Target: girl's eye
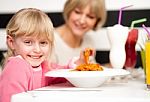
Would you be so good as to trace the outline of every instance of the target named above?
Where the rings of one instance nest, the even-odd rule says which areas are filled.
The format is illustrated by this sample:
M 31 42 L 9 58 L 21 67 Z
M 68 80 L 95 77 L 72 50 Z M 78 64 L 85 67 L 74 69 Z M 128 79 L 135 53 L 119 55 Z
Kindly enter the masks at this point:
M 28 41 L 24 41 L 25 44 L 30 46 L 31 44 L 32 46 L 32 41 L 26 40 Z
M 46 41 L 42 41 L 44 42 L 40 42 L 40 45 L 45 46 L 49 43 Z

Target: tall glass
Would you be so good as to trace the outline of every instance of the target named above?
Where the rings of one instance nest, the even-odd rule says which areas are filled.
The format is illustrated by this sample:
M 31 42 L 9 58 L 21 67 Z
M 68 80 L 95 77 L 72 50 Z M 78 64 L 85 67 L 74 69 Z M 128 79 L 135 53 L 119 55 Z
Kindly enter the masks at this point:
M 126 57 L 125 66 L 124 64 L 125 68 L 125 69 L 129 69 L 134 68 L 136 64 L 137 54 L 135 47 L 136 43 L 138 39 L 138 29 L 131 29 L 129 33 L 128 32 L 128 37 L 125 45 Z
M 146 56 L 145 55 L 146 59 L 146 80 L 147 88 L 149 88 L 150 90 L 150 40 L 148 40 L 147 42 L 146 40 L 145 47 L 145 54 Z
M 127 39 L 128 33 L 128 27 L 123 26 L 118 24 L 115 25 L 111 27 L 108 27 L 107 30 L 108 37 L 110 42 L 110 45 L 111 47 L 109 56 L 110 62 L 112 66 L 112 67 L 117 68 L 123 68 L 125 61 L 126 57 L 125 48 L 125 44 Z
M 146 74 L 146 60 L 145 56 L 146 58 L 145 54 L 145 50 L 143 48 L 140 52 L 141 57 L 142 65 L 144 72 L 145 76 Z

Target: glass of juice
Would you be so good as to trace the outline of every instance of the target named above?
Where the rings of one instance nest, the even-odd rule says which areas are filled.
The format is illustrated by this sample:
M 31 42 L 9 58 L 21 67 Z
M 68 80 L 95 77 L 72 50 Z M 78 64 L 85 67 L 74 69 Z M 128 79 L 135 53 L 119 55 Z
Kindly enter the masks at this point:
M 142 67 L 144 71 L 144 74 L 146 74 L 146 64 L 145 59 L 146 61 L 145 54 L 145 50 L 143 48 L 140 52 L 142 64 Z
M 138 29 L 131 29 L 128 34 L 128 36 L 125 46 L 126 56 L 126 60 L 124 65 L 125 69 L 130 69 L 135 67 L 137 58 L 137 53 L 135 47 L 136 43 L 138 39 Z
M 148 40 L 147 42 L 146 40 L 145 47 L 145 51 L 146 65 L 146 80 L 147 88 L 150 89 L 150 40 Z

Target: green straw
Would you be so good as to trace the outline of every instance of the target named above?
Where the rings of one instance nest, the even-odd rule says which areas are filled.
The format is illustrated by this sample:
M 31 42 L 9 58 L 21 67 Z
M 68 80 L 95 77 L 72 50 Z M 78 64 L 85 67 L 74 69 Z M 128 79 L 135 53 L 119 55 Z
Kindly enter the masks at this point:
M 145 18 L 141 19 L 132 21 L 131 26 L 130 28 L 133 29 L 134 25 L 140 23 L 147 21 L 147 19 Z

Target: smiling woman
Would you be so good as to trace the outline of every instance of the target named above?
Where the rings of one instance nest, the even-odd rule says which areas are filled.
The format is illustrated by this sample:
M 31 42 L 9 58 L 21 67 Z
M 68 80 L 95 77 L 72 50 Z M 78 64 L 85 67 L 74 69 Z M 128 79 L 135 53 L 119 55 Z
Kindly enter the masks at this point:
M 65 22 L 64 24 L 58 27 L 56 27 L 55 34 L 55 49 L 54 53 L 55 53 L 52 59 L 54 60 L 52 61 L 56 61 L 62 64 L 65 64 L 68 60 L 66 59 L 71 59 L 71 58 L 80 54 L 80 51 L 86 48 L 94 48 L 95 50 L 92 39 L 87 33 L 92 30 L 96 30 L 98 28 L 102 27 L 105 22 L 107 13 L 106 10 L 105 5 L 105 1 L 103 0 L 67 0 L 64 6 L 63 15 Z M 93 62 L 94 60 L 94 56 L 93 58 Z

